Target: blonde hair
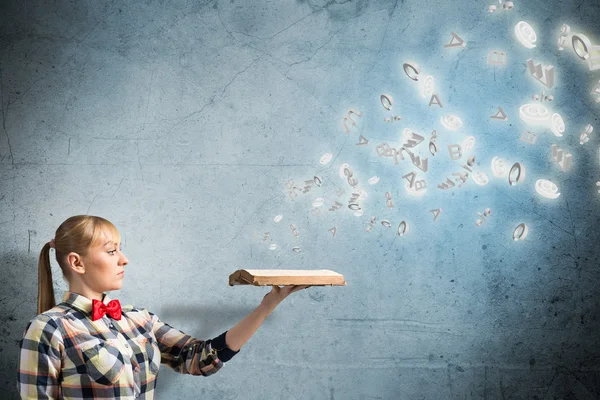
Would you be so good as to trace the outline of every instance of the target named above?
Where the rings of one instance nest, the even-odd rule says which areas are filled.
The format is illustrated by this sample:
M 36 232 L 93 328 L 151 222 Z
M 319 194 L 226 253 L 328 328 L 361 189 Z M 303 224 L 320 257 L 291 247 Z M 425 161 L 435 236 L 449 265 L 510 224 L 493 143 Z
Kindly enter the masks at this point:
M 63 278 L 69 283 L 71 272 L 67 260 L 68 253 L 74 252 L 85 258 L 90 248 L 103 244 L 103 232 L 111 233 L 113 241 L 120 242 L 120 234 L 114 225 L 109 221 L 98 216 L 82 215 L 76 215 L 65 220 L 57 229 L 55 235 L 55 257 L 62 271 Z M 38 302 L 37 313 L 40 314 L 56 306 L 54 294 L 50 262 L 50 242 L 44 245 L 40 254 L 38 266 Z

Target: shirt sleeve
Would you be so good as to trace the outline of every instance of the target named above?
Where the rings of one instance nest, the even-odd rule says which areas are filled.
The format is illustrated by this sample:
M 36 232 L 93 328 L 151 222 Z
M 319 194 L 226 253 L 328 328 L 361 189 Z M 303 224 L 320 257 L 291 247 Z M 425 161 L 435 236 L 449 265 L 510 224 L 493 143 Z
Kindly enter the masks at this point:
M 178 373 L 196 375 L 209 376 L 219 371 L 222 367 L 224 362 L 228 361 L 233 355 L 230 353 L 237 353 L 227 347 L 224 340 L 225 333 L 214 339 L 214 341 L 197 339 L 161 321 L 157 315 L 144 309 L 140 309 L 148 314 L 152 326 L 152 330 L 157 340 L 159 348 L 161 352 L 161 363 L 167 365 Z M 222 336 L 222 342 L 218 339 Z
M 25 329 L 23 337 L 19 342 L 20 349 L 18 362 L 17 381 L 17 386 L 21 399 L 58 399 L 60 388 L 61 360 L 64 348 L 62 335 L 57 323 L 50 317 L 40 314 L 30 321 Z

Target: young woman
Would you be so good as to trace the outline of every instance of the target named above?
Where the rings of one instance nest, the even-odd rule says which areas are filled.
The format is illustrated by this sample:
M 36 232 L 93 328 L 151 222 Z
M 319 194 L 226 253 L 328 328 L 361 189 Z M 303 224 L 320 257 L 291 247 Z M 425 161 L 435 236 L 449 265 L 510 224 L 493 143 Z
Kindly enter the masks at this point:
M 65 220 L 57 229 L 55 238 L 42 248 L 38 266 L 38 315 L 29 322 L 20 343 L 17 380 L 20 397 L 26 399 L 154 399 L 154 391 L 160 364 L 166 364 L 178 373 L 205 376 L 214 374 L 235 355 L 281 301 L 290 294 L 309 286 L 275 286 L 264 297 L 258 307 L 231 329 L 211 340 L 197 339 L 163 322 L 153 312 L 130 305 L 121 306 L 118 300 L 113 300 L 103 292 L 121 289 L 128 258 L 121 252 L 119 232 L 108 220 L 96 216 L 78 215 Z M 50 247 L 55 249 L 56 259 L 69 286 L 69 291 L 64 292 L 62 303 L 55 305 L 49 255 Z

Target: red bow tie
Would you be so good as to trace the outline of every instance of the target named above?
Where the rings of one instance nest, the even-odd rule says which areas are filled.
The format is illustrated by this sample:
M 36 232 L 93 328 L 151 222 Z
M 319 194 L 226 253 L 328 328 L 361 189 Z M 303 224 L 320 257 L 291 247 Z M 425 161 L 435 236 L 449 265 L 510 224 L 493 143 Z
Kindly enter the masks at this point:
M 118 300 L 111 300 L 106 306 L 103 302 L 93 298 L 92 303 L 93 310 L 92 317 L 93 321 L 97 320 L 101 318 L 107 313 L 112 319 L 120 320 L 122 311 L 120 303 Z

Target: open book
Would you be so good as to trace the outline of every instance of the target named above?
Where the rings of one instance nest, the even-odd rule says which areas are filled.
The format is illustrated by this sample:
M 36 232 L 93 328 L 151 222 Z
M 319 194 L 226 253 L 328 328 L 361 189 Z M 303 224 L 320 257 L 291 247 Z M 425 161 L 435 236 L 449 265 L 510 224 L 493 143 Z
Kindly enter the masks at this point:
M 236 271 L 229 276 L 229 285 L 248 285 L 263 286 L 276 285 L 280 286 L 293 285 L 332 286 L 345 286 L 346 284 L 343 275 L 330 270 L 287 270 L 281 269 L 271 270 L 241 269 Z

